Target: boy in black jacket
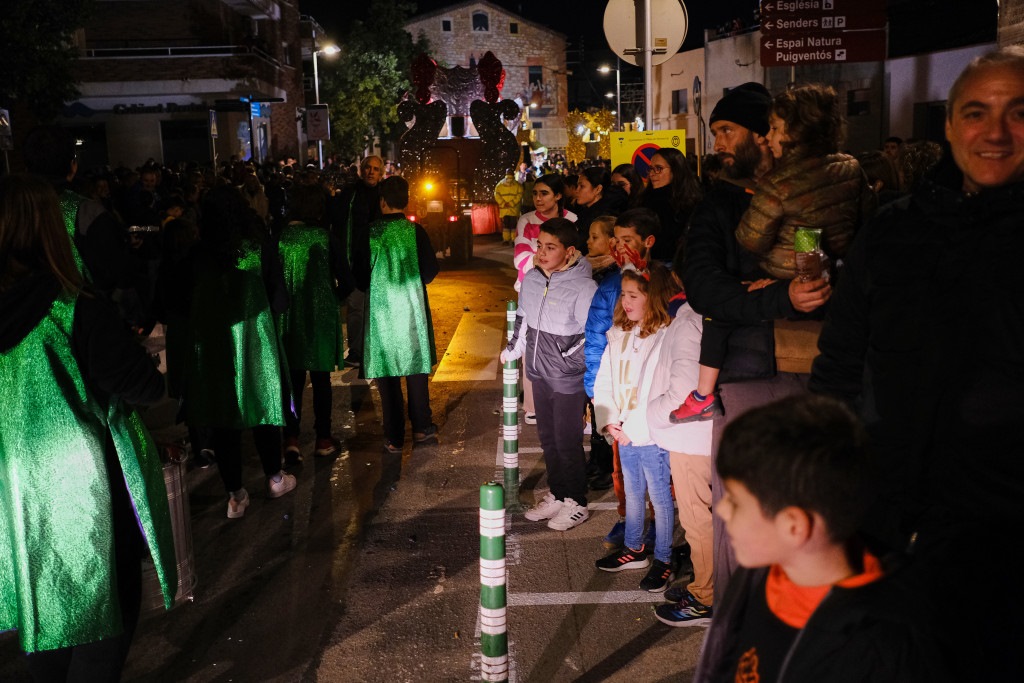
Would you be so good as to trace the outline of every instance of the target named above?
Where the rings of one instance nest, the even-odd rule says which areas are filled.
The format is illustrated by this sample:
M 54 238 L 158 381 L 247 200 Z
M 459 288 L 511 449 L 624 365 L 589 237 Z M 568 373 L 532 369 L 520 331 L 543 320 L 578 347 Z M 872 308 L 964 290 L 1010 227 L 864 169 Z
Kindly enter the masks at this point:
M 716 464 L 727 491 L 717 512 L 724 520 L 741 569 L 732 577 L 723 602 L 717 606 L 694 681 L 861 681 L 948 681 L 945 665 L 928 630 L 930 621 L 912 587 L 903 583 L 898 572 L 890 572 L 857 541 L 856 532 L 864 508 L 867 458 L 863 428 L 846 408 L 834 400 L 802 394 L 751 410 L 727 426 Z

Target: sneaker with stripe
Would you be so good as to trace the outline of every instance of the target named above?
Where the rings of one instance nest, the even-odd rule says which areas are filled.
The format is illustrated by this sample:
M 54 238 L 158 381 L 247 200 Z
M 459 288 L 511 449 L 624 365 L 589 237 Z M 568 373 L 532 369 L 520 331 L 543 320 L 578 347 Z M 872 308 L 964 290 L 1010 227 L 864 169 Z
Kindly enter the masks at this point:
M 594 566 L 601 570 L 609 572 L 617 572 L 625 570 L 640 569 L 644 569 L 650 566 L 650 559 L 644 545 L 639 550 L 635 550 L 625 547 L 618 551 L 596 561 Z
M 559 512 L 562 506 L 562 501 L 558 500 L 548 491 L 540 502 L 530 509 L 525 512 L 524 517 L 530 521 L 539 521 L 548 520 L 556 516 Z
M 682 600 L 673 604 L 665 604 L 655 607 L 655 615 L 658 620 L 671 627 L 706 626 L 712 621 L 713 608 L 698 601 L 690 592 L 686 590 Z
M 589 512 L 586 506 L 578 504 L 573 498 L 565 498 L 557 514 L 549 521 L 547 526 L 551 529 L 561 531 L 566 531 L 573 528 L 586 521 L 589 517 Z
M 640 589 L 653 593 L 659 593 L 666 590 L 674 576 L 674 573 L 670 563 L 666 563 L 655 559 L 652 564 L 647 574 L 640 584 Z

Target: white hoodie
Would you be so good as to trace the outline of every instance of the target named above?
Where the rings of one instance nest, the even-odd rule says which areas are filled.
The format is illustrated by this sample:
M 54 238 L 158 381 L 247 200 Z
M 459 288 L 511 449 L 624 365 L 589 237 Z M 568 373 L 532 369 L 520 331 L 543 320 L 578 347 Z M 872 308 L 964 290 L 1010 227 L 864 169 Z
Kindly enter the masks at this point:
M 601 429 L 610 424 L 621 423 L 621 428 L 634 446 L 645 446 L 654 444 L 648 425 L 646 413 L 655 370 L 668 328 L 662 328 L 645 338 L 639 338 L 636 327 L 630 333 L 615 325 L 606 334 L 608 340 L 594 384 L 594 404 L 597 427 Z
M 712 447 L 712 421 L 701 421 L 682 424 L 672 424 L 669 419 L 670 413 L 681 405 L 689 393 L 697 387 L 702 329 L 702 318 L 686 303 L 679 309 L 674 320 L 668 328 L 657 366 L 653 373 L 653 381 L 648 393 L 649 397 L 646 413 L 651 436 L 658 445 L 671 452 L 710 456 Z

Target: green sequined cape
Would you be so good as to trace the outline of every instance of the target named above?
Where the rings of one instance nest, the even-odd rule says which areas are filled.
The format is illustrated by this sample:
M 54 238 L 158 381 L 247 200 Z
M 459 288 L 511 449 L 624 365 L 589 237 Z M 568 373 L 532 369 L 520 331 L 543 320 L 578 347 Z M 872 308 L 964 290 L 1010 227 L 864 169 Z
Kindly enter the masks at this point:
M 282 353 L 262 275 L 263 248 L 254 242 L 244 242 L 235 267 L 225 268 L 209 260 L 200 263 L 196 273 L 188 326 L 191 334 L 184 384 L 186 421 L 194 426 L 246 429 L 261 425 L 283 425 Z
M 302 224 L 293 224 L 286 227 L 281 235 L 279 246 L 286 286 L 290 299 L 289 307 L 277 318 L 289 366 L 294 370 L 332 371 L 343 364 L 343 336 L 341 326 L 340 309 L 335 293 L 329 259 L 329 236 L 324 228 Z
M 364 374 L 366 378 L 405 376 L 415 374 L 428 374 L 436 360 L 433 327 L 425 288 L 421 280 L 417 253 L 415 225 L 403 217 L 382 219 L 371 224 L 369 228 L 371 273 L 370 284 L 367 294 L 368 310 L 364 336 Z
M 86 199 L 70 190 L 64 190 L 59 197 L 60 206 L 63 218 L 71 243 L 72 254 L 76 264 L 86 280 L 90 279 L 90 275 L 82 259 L 75 243 L 75 237 L 77 230 L 76 224 L 78 211 L 80 204 Z
M 109 480 L 104 457 L 105 436 L 110 432 L 139 523 L 151 552 L 168 610 L 178 584 L 166 488 L 156 447 L 137 414 L 116 401 L 106 410 L 89 392 L 70 348 L 76 298 L 61 295 L 54 303 L 50 312 L 16 347 L 0 354 L 0 386 L 18 388 L 0 400 L 0 631 L 17 628 L 22 648 L 27 652 L 72 646 L 119 634 L 122 628 L 114 570 L 114 538 Z

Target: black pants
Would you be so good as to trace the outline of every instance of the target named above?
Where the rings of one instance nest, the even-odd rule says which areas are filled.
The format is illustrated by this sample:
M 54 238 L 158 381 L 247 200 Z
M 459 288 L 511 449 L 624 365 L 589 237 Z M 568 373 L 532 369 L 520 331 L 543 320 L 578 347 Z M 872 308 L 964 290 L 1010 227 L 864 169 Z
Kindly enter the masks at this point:
M 375 379 L 381 402 L 385 437 L 393 446 L 400 447 L 404 444 L 405 430 L 405 415 L 400 377 L 381 377 Z M 428 374 L 416 374 L 405 377 L 408 396 L 408 412 L 413 432 L 426 432 L 432 424 L 432 414 L 429 401 Z
M 309 371 L 310 382 L 312 386 L 313 394 L 314 428 L 317 439 L 326 439 L 331 437 L 332 391 L 330 381 L 330 373 L 326 371 Z M 299 435 L 306 375 L 305 371 L 291 372 L 291 384 L 294 394 L 295 403 L 293 415 L 291 410 L 285 410 L 286 416 L 285 436 L 295 437 Z
M 581 420 L 587 405 L 587 396 L 581 382 L 578 391 L 573 393 L 557 393 L 546 380 L 533 380 L 533 390 L 537 421 L 537 428 L 546 466 L 548 481 L 552 495 L 559 500 L 571 498 L 580 505 L 586 506 L 586 489 L 585 456 Z
M 119 635 L 81 645 L 37 652 L 27 655 L 28 670 L 35 682 L 118 682 L 138 623 L 141 606 L 142 582 L 141 560 L 145 546 L 112 441 L 108 441 L 106 456 L 113 514 L 115 575 L 117 596 L 120 608 L 123 630 Z
M 361 359 L 364 351 L 364 325 L 366 302 L 366 294 L 358 289 L 351 292 L 347 300 L 346 321 L 346 330 L 349 349 L 349 357 L 355 357 Z
M 219 472 L 227 492 L 234 492 L 242 487 L 241 430 L 220 428 L 214 428 L 212 438 L 213 446 L 216 453 Z M 252 428 L 253 438 L 266 477 L 270 477 L 281 470 L 282 447 L 280 427 L 264 425 Z
M 196 456 L 204 449 L 213 449 L 212 440 L 212 431 L 208 428 L 195 427 L 188 424 L 188 429 L 189 439 L 192 451 Z
M 723 323 L 704 317 L 701 341 L 700 364 L 708 368 L 722 369 L 728 349 L 729 339 L 736 326 L 728 323 Z
M 587 404 L 587 411 L 591 425 L 591 443 L 590 458 L 594 465 L 596 465 L 600 472 L 606 474 L 612 474 L 614 469 L 613 455 L 613 449 L 604 436 L 600 433 L 600 429 L 596 423 L 596 412 L 592 401 L 588 399 Z

